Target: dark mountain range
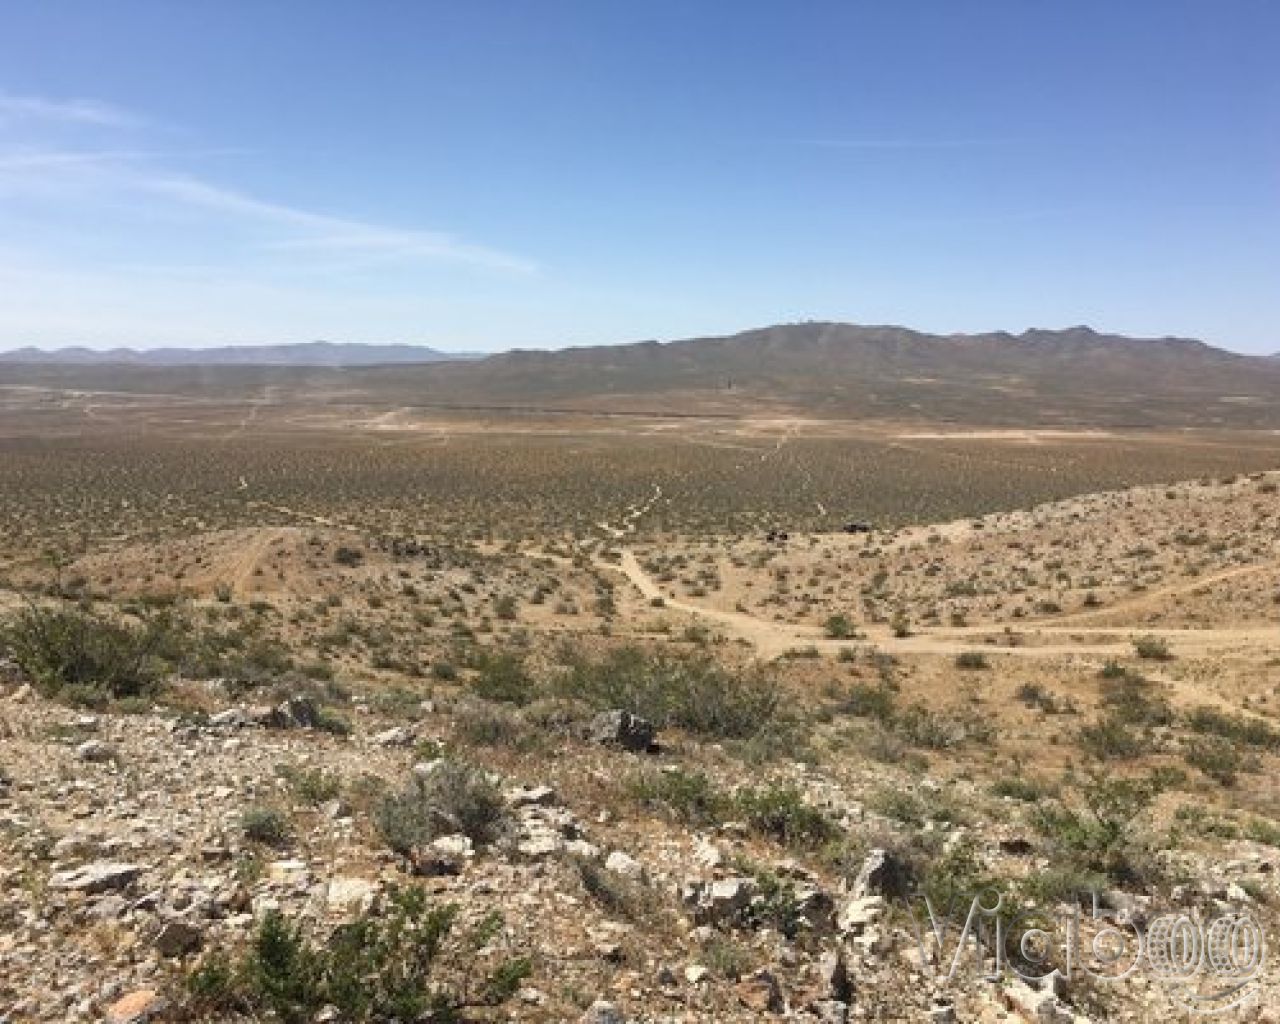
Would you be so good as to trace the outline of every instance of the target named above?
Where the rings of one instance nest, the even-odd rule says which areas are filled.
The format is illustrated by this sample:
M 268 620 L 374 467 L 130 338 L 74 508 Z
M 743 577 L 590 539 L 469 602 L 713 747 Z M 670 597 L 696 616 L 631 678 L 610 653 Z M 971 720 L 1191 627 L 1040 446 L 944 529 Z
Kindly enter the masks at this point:
M 9 365 L 0 370 L 0 381 L 44 387 L 95 388 L 233 398 L 271 386 L 282 399 L 366 405 L 503 411 L 803 417 L 1026 426 L 1101 427 L 1280 427 L 1280 359 L 1236 354 L 1185 338 L 1141 339 L 1101 333 L 1087 327 L 964 335 L 932 335 L 899 327 L 810 322 L 769 327 L 728 336 L 542 351 L 515 350 L 482 358 L 457 358 L 414 365 L 369 365 L 378 347 L 356 347 L 362 366 L 264 365 L 242 356 L 243 365 Z
M 474 362 L 408 368 L 394 372 L 375 367 L 360 371 L 345 382 L 379 396 L 409 403 L 565 406 L 621 411 L 750 412 L 839 417 L 1002 423 L 1229 425 L 1280 422 L 1280 362 L 1231 353 L 1196 340 L 1176 338 L 1140 339 L 1099 333 L 1087 327 L 971 335 L 931 335 L 903 328 L 824 323 L 772 326 L 725 337 L 545 351 L 513 351 Z

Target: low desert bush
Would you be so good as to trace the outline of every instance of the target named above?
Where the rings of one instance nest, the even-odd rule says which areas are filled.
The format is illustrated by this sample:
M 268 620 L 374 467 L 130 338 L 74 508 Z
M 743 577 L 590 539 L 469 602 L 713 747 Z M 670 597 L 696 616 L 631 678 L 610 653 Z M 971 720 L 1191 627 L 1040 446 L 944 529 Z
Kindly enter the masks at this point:
M 456 905 L 433 905 L 423 889 L 412 887 L 391 890 L 384 908 L 363 915 L 326 935 L 313 933 L 274 910 L 264 916 L 247 948 L 237 954 L 218 951 L 208 955 L 188 979 L 184 1020 L 273 1019 L 289 1024 L 307 1024 L 327 1007 L 336 1008 L 342 1020 L 355 1022 L 410 1021 L 458 1022 L 469 1017 L 469 1011 L 499 1006 L 510 1000 L 531 969 L 527 959 L 506 957 L 495 951 L 502 924 L 498 915 L 489 915 L 472 927 L 460 930 Z
M 558 690 L 565 696 L 581 699 L 599 708 L 626 710 L 651 721 L 657 728 L 676 727 L 697 734 L 728 739 L 748 739 L 778 725 L 781 718 L 779 691 L 774 683 L 759 670 L 730 671 L 705 654 L 648 653 L 634 646 L 613 651 L 598 659 L 571 653 L 568 670 L 557 682 Z
M 415 775 L 406 787 L 383 798 L 374 810 L 374 825 L 381 838 L 395 852 L 406 855 L 443 835 L 464 834 L 479 846 L 487 845 L 499 838 L 507 824 L 507 809 L 500 790 L 481 769 L 462 761 L 441 759 L 424 775 Z
M 173 621 L 167 613 L 150 616 L 137 625 L 73 605 L 49 607 L 32 605 L 0 630 L 0 646 L 44 695 L 86 704 L 149 695 L 157 689 L 165 668 L 164 656 L 174 638 Z

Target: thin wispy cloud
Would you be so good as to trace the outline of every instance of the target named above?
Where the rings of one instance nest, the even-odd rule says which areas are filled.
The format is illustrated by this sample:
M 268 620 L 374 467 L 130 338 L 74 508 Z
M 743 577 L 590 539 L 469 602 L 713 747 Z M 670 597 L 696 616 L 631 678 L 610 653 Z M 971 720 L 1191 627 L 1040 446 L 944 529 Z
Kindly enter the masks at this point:
M 156 154 L 152 152 L 139 150 L 30 150 L 18 148 L 10 151 L 0 152 L 0 172 L 23 172 L 56 171 L 80 168 L 89 169 L 104 167 L 153 158 Z
M 147 122 L 111 105 L 90 100 L 64 101 L 0 93 L 0 201 L 48 202 L 62 196 L 64 209 L 71 204 L 116 203 L 123 197 L 160 209 L 175 208 L 208 214 L 211 228 L 221 233 L 240 225 L 247 245 L 259 252 L 289 252 L 296 258 L 311 254 L 331 270 L 336 259 L 436 263 L 524 274 L 535 272 L 537 266 L 527 259 L 458 238 L 452 233 L 372 222 L 330 211 L 314 210 L 267 198 L 179 168 L 209 155 L 227 155 L 235 150 L 200 150 L 184 152 L 130 148 L 39 146 L 50 124 L 113 127 L 140 125 Z
M 1013 140 L 994 138 L 954 138 L 950 139 L 902 138 L 831 138 L 806 138 L 791 140 L 797 145 L 834 149 L 861 150 L 946 150 L 995 147 L 1013 144 Z
M 313 211 L 264 200 L 192 177 L 181 176 L 139 177 L 137 187 L 183 203 L 231 216 L 294 227 L 303 230 L 299 236 L 268 242 L 268 247 L 280 250 L 377 254 L 395 258 L 420 258 L 470 264 L 496 269 L 528 273 L 536 269 L 532 262 L 489 248 L 466 243 L 448 233 L 395 228 Z
M 41 97 L 16 95 L 0 91 L 0 123 L 7 122 L 32 121 L 58 122 L 107 127 L 128 127 L 141 125 L 145 120 L 133 113 L 111 104 L 91 99 L 53 99 Z

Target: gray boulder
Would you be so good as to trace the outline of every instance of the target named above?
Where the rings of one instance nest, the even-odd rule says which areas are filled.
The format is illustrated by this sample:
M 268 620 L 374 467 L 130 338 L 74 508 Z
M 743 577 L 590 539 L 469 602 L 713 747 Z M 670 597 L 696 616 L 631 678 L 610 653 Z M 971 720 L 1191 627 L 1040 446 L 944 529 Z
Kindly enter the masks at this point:
M 621 747 L 626 750 L 641 753 L 650 751 L 655 745 L 656 730 L 652 723 L 625 710 L 616 709 L 600 713 L 591 720 L 588 727 L 588 737 L 593 742 Z

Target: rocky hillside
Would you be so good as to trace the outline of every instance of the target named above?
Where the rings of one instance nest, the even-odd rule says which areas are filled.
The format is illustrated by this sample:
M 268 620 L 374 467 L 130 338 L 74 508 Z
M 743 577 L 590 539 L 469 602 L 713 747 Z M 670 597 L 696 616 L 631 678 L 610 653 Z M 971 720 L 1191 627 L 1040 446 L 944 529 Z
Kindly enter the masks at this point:
M 948 983 L 919 958 L 920 942 L 899 902 L 915 868 L 895 834 L 903 810 L 852 795 L 820 769 L 778 761 L 761 779 L 685 730 L 662 731 L 620 710 L 580 716 L 571 705 L 541 703 L 518 709 L 464 699 L 358 695 L 338 709 L 304 692 L 264 706 L 238 701 L 228 683 L 172 684 L 186 709 L 135 706 L 129 714 L 85 712 L 43 699 L 10 668 L 3 704 L 5 771 L 0 787 L 1 1008 L 14 1021 L 390 1020 L 395 1007 L 435 1005 L 433 1013 L 401 1019 L 445 1019 L 616 1022 L 898 1019 L 948 1021 L 1144 1020 L 1166 996 L 1146 980 L 1106 985 Z M 1036 840 L 1008 813 L 974 834 L 943 808 L 977 795 L 925 775 L 901 794 L 937 824 L 935 856 L 947 869 L 934 880 L 967 891 L 996 859 L 1024 859 Z M 1223 866 L 1180 854 L 1194 900 L 1208 911 L 1229 901 L 1275 899 L 1276 850 L 1255 843 Z M 1122 919 L 1150 920 L 1151 899 L 1116 889 L 1106 899 Z M 437 928 L 429 956 L 397 930 Z

